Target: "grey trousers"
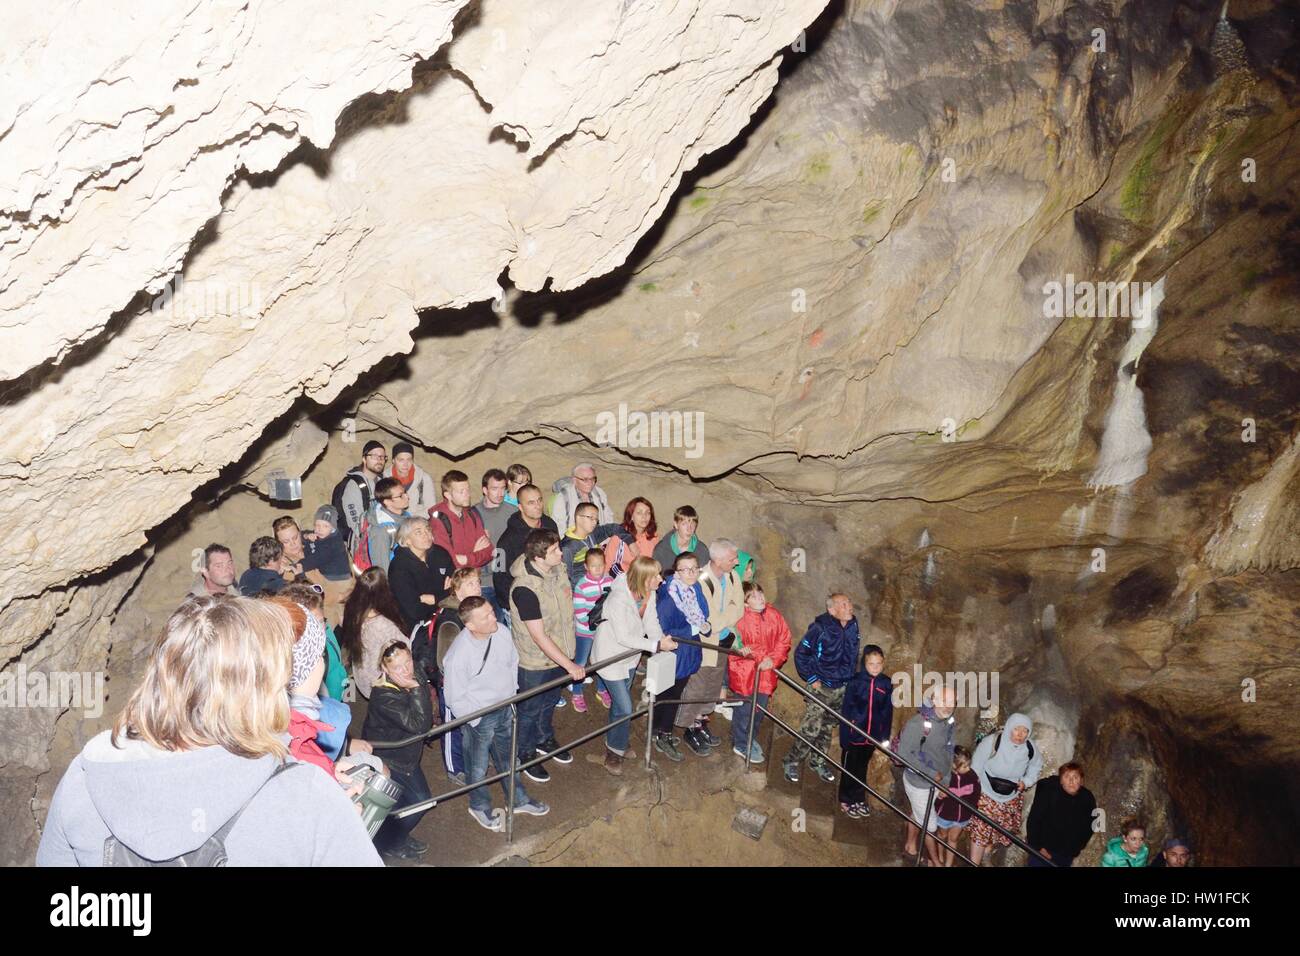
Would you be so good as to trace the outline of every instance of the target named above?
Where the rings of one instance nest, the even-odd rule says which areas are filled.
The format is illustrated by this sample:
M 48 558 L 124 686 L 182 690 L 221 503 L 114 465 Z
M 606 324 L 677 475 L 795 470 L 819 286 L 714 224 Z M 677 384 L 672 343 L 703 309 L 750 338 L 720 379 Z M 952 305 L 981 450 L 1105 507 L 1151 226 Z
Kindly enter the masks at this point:
M 717 665 L 710 667 L 702 667 L 688 679 L 685 690 L 681 695 L 683 699 L 720 699 L 723 682 L 727 671 L 726 658 L 722 658 Z M 696 722 L 714 710 L 715 702 L 705 704 L 684 704 L 680 706 L 674 722 L 676 727 L 689 728 Z

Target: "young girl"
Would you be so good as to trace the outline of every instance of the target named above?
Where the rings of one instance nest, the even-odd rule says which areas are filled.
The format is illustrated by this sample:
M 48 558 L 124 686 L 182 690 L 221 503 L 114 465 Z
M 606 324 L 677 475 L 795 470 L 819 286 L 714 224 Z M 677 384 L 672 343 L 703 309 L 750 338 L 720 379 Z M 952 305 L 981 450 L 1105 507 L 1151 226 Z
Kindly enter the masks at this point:
M 595 604 L 614 582 L 614 578 L 605 573 L 605 556 L 598 548 L 590 548 L 584 557 L 584 574 L 573 588 L 576 651 L 573 659 L 580 667 L 587 664 L 596 631 L 588 625 L 588 617 Z M 585 713 L 587 708 L 583 690 L 583 681 L 573 683 L 570 689 L 575 712 Z M 611 707 L 611 698 L 603 680 L 598 677 L 596 683 L 597 696 L 606 708 Z
M 737 646 L 745 656 L 728 656 L 728 676 L 731 689 L 742 699 L 742 706 L 732 724 L 733 754 L 747 758 L 750 763 L 761 763 L 765 758 L 757 739 L 762 712 L 753 714 L 754 738 L 747 753 L 745 749 L 750 740 L 751 705 L 755 679 L 758 681 L 758 704 L 765 708 L 777 685 L 776 669 L 780 668 L 787 658 L 791 648 L 791 633 L 785 619 L 774 606 L 767 604 L 763 590 L 757 583 L 746 581 L 743 585 L 745 597 L 745 611 L 737 626 L 739 638 Z
M 1121 826 L 1121 835 L 1108 840 L 1107 848 L 1101 859 L 1100 866 L 1105 867 L 1146 867 L 1149 851 L 1145 841 L 1145 825 L 1136 819 L 1126 819 Z
M 952 774 L 947 783 L 948 788 L 969 806 L 977 805 L 981 792 L 978 775 L 971 767 L 971 752 L 963 746 L 957 746 L 954 750 Z M 945 843 L 955 848 L 962 831 L 968 826 L 973 815 L 972 810 L 945 794 L 936 801 L 935 809 L 939 833 Z M 952 866 L 957 855 L 951 850 L 935 845 L 936 860 L 933 865 Z
M 864 818 L 870 815 L 865 788 L 852 778 L 865 781 L 870 759 L 877 745 L 871 741 L 880 741 L 887 745 L 890 740 L 893 716 L 892 681 L 883 671 L 885 662 L 883 650 L 878 645 L 870 644 L 863 648 L 860 666 L 846 687 L 842 715 L 863 731 L 867 736 L 855 732 L 844 724 L 840 724 L 840 741 L 847 773 L 841 776 L 839 787 L 840 810 L 852 819 Z

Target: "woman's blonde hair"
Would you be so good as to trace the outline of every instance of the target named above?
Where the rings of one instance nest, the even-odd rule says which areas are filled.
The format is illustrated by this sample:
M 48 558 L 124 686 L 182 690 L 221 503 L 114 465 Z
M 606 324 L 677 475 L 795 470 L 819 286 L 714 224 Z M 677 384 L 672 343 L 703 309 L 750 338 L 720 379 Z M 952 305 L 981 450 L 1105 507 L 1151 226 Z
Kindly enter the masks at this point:
M 656 575 L 662 573 L 662 569 L 658 562 L 651 557 L 638 556 L 632 563 L 627 573 L 629 587 L 634 596 L 641 598 L 648 598 L 649 584 Z
M 217 744 L 236 756 L 255 758 L 269 753 L 283 759 L 289 752 L 279 736 L 288 730 L 289 701 L 286 689 L 292 674 L 292 650 L 296 637 L 286 610 L 269 601 L 219 596 L 189 598 L 171 615 L 156 641 L 145 674 L 115 722 L 112 739 L 116 746 L 119 735 L 144 741 L 166 751 L 185 751 Z

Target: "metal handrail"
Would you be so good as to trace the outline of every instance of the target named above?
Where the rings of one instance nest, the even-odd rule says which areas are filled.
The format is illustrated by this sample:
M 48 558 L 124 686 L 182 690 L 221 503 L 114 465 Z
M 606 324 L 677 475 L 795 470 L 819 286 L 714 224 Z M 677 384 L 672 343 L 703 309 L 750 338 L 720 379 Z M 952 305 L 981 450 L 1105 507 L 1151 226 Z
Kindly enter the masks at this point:
M 1050 865 L 1051 861 L 1014 834 L 954 793 L 944 784 L 932 780 L 929 775 L 889 747 L 888 742 L 883 743 L 870 735 L 798 684 L 778 669 L 774 669 L 779 681 L 787 684 L 807 699 L 813 702 L 857 733 L 887 752 L 892 760 L 929 781 L 932 789 L 937 788 L 963 806 L 1017 845 Z M 806 741 L 801 734 L 794 735 Z

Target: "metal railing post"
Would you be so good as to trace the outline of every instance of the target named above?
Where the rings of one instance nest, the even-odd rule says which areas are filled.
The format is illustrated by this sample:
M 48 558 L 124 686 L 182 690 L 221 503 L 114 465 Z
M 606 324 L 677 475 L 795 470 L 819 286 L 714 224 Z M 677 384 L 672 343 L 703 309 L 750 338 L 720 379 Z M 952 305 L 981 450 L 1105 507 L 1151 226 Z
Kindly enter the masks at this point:
M 647 730 L 646 747 L 645 768 L 648 773 L 652 768 L 652 755 L 654 747 L 654 721 L 656 701 L 656 695 L 648 691 L 649 695 L 647 717 Z
M 915 865 L 919 867 L 925 850 L 925 844 L 928 838 L 928 823 L 930 818 L 935 797 L 935 789 L 932 784 L 928 791 L 926 810 L 922 822 L 920 835 L 918 841 L 918 850 Z
M 508 780 L 507 813 L 506 826 L 507 845 L 511 845 L 513 837 L 513 822 L 516 784 L 519 761 L 517 751 L 518 729 L 518 717 L 516 705 L 510 705 L 511 717 L 510 770 Z
M 761 672 L 756 665 L 754 676 L 754 686 L 751 696 L 750 704 L 751 708 L 747 737 L 747 746 L 743 759 L 744 765 L 747 771 L 751 769 L 750 759 L 754 746 L 754 737 L 758 708 L 759 686 Z

